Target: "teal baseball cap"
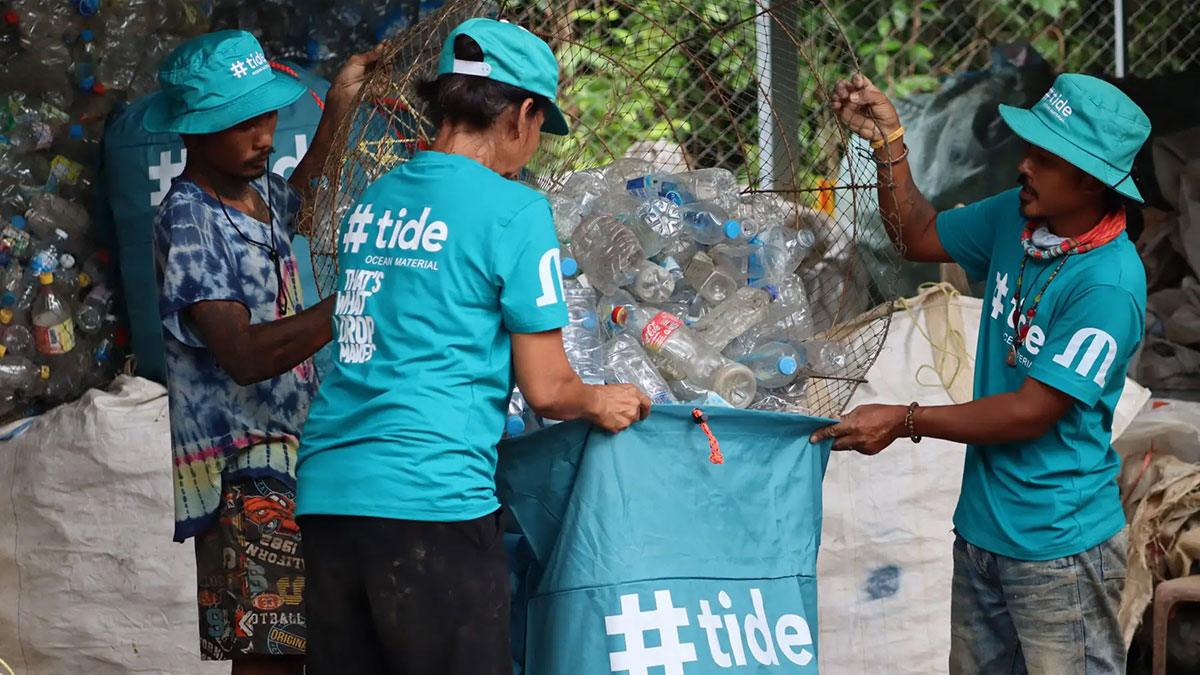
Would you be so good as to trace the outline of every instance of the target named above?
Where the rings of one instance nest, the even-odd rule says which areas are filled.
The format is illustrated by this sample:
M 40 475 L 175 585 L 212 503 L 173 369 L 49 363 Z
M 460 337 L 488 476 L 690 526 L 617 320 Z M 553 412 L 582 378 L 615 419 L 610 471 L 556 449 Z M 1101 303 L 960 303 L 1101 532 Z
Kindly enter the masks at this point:
M 1000 104 L 999 114 L 1019 137 L 1064 159 L 1123 195 L 1139 202 L 1144 201 L 1131 176 L 1135 157 L 1149 136 L 1151 129 L 1150 121 L 1140 107 L 1114 85 L 1094 77 L 1078 74 L 1064 74 L 1057 77 L 1052 87 L 1039 102 L 1029 110 Z
M 559 68 L 553 52 L 545 42 L 527 30 L 514 24 L 485 18 L 474 18 L 464 22 L 453 30 L 445 41 L 440 55 L 437 74 L 461 74 L 483 77 L 507 84 L 545 97 L 551 104 L 542 127 L 543 132 L 558 135 L 568 135 L 569 129 L 565 117 L 557 105 L 556 99 L 559 80 Z M 457 60 L 454 55 L 454 41 L 458 35 L 467 35 L 477 42 L 485 56 L 482 62 Z
M 147 107 L 143 121 L 144 128 L 151 133 L 207 134 L 223 131 L 249 119 L 288 106 L 305 93 L 306 87 L 294 78 L 277 76 L 265 56 L 258 40 L 247 31 L 227 30 L 204 35 L 183 43 L 172 52 L 159 69 L 158 77 L 162 94 Z

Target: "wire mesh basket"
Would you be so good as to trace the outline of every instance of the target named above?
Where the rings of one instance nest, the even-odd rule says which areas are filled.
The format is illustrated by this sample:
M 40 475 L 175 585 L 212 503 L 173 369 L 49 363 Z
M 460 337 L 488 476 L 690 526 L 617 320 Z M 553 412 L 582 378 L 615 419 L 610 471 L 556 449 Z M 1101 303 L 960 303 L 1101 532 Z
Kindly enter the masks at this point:
M 856 56 L 834 14 L 822 0 L 783 0 L 762 6 L 740 0 L 717 0 L 704 3 L 666 0 L 509 0 L 501 5 L 481 0 L 454 0 L 385 46 L 384 59 L 361 90 L 351 123 L 345 125 L 323 172 L 326 183 L 304 217 L 310 230 L 317 284 L 323 296 L 334 292 L 337 275 L 337 232 L 346 213 L 371 182 L 431 143 L 435 131 L 414 91 L 417 81 L 434 76 L 441 45 L 454 26 L 473 16 L 492 16 L 521 25 L 548 42 L 561 64 L 559 103 L 572 127 L 569 137 L 545 136 L 525 179 L 551 191 L 573 172 L 627 156 L 650 160 L 660 172 L 723 166 L 736 174 L 744 192 L 774 201 L 791 227 L 811 229 L 818 242 L 799 270 L 809 295 L 816 330 L 839 343 L 847 358 L 842 368 L 808 383 L 808 409 L 817 416 L 841 413 L 881 349 L 888 328 L 898 272 L 893 257 L 875 254 L 889 244 L 883 231 L 866 229 L 866 211 L 877 209 L 875 177 L 874 162 L 860 154 L 828 105 L 828 95 L 837 80 L 858 71 Z

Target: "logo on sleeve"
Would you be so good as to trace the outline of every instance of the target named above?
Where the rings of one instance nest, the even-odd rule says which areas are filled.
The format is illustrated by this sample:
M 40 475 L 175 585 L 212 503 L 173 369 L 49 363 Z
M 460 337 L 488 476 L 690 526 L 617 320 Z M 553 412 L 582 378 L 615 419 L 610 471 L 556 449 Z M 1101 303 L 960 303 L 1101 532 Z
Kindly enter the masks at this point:
M 1087 327 L 1080 329 L 1073 335 L 1064 351 L 1052 358 L 1054 362 L 1068 369 L 1074 368 L 1075 372 L 1083 377 L 1088 377 L 1099 360 L 1099 366 L 1092 378 L 1095 383 L 1102 387 L 1106 384 L 1108 372 L 1117 354 L 1117 343 L 1110 334 L 1100 329 Z

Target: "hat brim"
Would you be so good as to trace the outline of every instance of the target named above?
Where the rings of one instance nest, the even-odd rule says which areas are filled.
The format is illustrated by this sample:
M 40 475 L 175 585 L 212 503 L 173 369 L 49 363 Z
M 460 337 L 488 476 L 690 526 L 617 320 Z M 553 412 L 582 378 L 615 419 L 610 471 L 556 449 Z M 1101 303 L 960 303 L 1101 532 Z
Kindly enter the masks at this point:
M 1015 134 L 1028 142 L 1041 148 L 1063 159 L 1087 173 L 1121 194 L 1140 203 L 1145 201 L 1127 171 L 1122 171 L 1074 144 L 1050 127 L 1040 118 L 1030 110 L 1001 104 L 999 110 L 1001 117 Z
M 166 97 L 160 95 L 147 107 L 143 120 L 143 127 L 150 133 L 208 134 L 223 131 L 260 115 L 286 107 L 295 101 L 307 91 L 307 87 L 294 78 L 275 75 L 272 80 L 224 104 L 210 109 L 191 111 L 177 116 L 172 113 Z
M 545 111 L 545 118 L 541 130 L 542 132 L 561 136 L 565 136 L 569 134 L 569 127 L 563 114 L 552 99 L 550 108 Z

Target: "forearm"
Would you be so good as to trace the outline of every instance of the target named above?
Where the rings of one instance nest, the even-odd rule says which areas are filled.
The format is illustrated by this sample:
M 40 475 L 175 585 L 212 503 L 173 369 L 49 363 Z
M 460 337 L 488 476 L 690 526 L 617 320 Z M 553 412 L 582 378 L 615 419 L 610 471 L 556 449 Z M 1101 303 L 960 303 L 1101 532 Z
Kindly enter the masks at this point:
M 235 357 L 228 363 L 218 363 L 239 384 L 244 386 L 274 378 L 294 368 L 314 354 L 332 339 L 332 320 L 335 298 L 331 296 L 313 307 L 289 317 L 264 323 L 248 325 L 235 353 Z
M 307 152 L 304 157 L 294 169 L 289 181 L 300 193 L 303 203 L 310 203 L 316 192 L 313 179 L 319 177 L 325 165 L 338 129 L 349 107 L 347 102 L 340 96 L 330 95 L 326 103 L 325 108 Z
M 878 164 L 878 189 L 880 213 L 889 237 L 896 248 L 906 253 L 916 253 L 919 249 L 918 243 L 928 236 L 930 228 L 936 227 L 937 211 L 921 193 L 915 184 L 907 158 L 891 165 Z M 905 150 L 902 138 L 895 141 L 889 146 L 875 151 L 875 157 L 881 162 L 888 162 L 902 156 Z
M 536 403 L 530 402 L 531 406 L 538 415 L 544 418 L 562 421 L 577 419 L 586 419 L 594 421 L 602 416 L 601 399 L 596 387 L 583 383 L 573 371 L 570 378 L 562 378 L 546 391 L 539 392 Z
M 1008 392 L 978 399 L 964 404 L 926 407 L 920 405 L 914 412 L 913 429 L 917 435 L 968 444 L 991 445 L 1033 440 L 1044 435 L 1053 423 L 1053 418 L 1047 425 L 1047 414 L 1022 398 L 1019 392 Z M 907 428 L 900 435 L 908 436 Z

